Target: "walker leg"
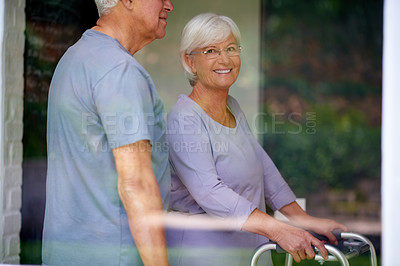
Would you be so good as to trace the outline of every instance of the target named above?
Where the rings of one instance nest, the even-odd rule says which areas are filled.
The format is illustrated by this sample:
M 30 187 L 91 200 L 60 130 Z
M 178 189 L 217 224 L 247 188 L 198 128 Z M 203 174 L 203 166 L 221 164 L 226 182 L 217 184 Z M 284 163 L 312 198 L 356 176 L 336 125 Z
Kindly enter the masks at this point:
M 360 240 L 360 241 L 368 244 L 369 245 L 370 257 L 371 266 L 377 266 L 377 258 L 375 249 L 371 241 L 367 238 L 362 235 L 354 233 L 348 232 L 342 232 L 341 235 L 342 238 L 349 239 L 353 238 L 354 239 Z
M 260 256 L 265 252 L 268 251 L 272 250 L 276 250 L 277 245 L 274 243 L 268 243 L 266 244 L 265 244 L 256 249 L 255 253 L 252 258 L 251 262 L 251 266 L 256 266 Z
M 286 266 L 292 266 L 293 264 L 293 258 L 291 254 L 287 253 L 286 252 L 285 265 Z
M 326 261 L 337 261 L 341 263 L 341 265 L 346 266 L 350 266 L 349 262 L 345 255 L 338 249 L 335 247 L 328 244 L 324 244 L 325 247 L 328 251 L 330 255 L 331 254 L 334 256 L 329 256 L 328 260 L 325 260 L 321 257 L 323 256 L 317 255 L 315 256 L 315 260 L 319 262 L 321 265 Z

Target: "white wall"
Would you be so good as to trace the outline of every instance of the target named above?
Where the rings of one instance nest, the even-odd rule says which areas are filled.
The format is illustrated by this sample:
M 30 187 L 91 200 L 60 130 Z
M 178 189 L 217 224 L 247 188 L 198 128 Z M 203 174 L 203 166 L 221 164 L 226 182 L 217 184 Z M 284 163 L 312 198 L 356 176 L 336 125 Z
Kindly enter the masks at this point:
M 0 155 L 0 239 L 0 263 L 19 263 L 20 244 L 19 235 L 21 224 L 21 215 L 20 210 L 21 206 L 22 162 L 22 142 L 23 126 L 22 122 L 23 108 L 23 59 L 25 36 L 24 37 L 25 23 L 25 0 L 0 0 L 0 34 L 0 45 L 1 49 L 0 58 L 0 65 L 1 69 L 0 78 L 1 93 L 0 94 Z
M 384 45 L 383 68 L 383 108 L 382 131 L 382 218 L 383 232 L 382 235 L 382 265 L 388 266 L 395 265 L 399 265 L 400 259 L 398 255 L 400 244 L 400 211 L 399 207 L 400 197 L 400 158 L 399 154 L 400 148 L 400 121 L 399 117 L 400 93 L 400 69 L 399 65 L 400 59 L 400 32 L 399 28 L 400 22 L 400 1 L 396 0 L 386 0 L 384 3 Z
M 246 115 L 250 125 L 254 128 L 253 124 L 259 107 L 260 49 L 260 31 L 261 1 L 257 0 L 244 1 L 236 0 L 203 0 L 199 1 L 177 0 L 172 0 L 175 10 L 169 14 L 166 37 L 161 40 L 157 40 L 147 46 L 138 53 L 135 56 L 150 74 L 154 81 L 157 89 L 165 105 L 166 112 L 168 112 L 175 103 L 179 94 L 189 94 L 191 91 L 191 87 L 184 75 L 178 59 L 178 50 L 181 32 L 186 23 L 194 16 L 206 12 L 212 12 L 232 18 L 238 26 L 242 35 L 242 40 L 243 52 L 241 57 L 242 61 L 242 65 L 241 72 L 237 81 L 230 90 L 230 94 L 236 98 L 239 102 Z

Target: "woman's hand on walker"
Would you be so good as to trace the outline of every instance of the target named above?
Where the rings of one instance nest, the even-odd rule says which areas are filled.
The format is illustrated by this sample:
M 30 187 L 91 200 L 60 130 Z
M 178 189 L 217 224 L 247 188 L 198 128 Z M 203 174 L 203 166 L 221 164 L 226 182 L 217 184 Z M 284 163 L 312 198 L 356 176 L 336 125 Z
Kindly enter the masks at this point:
M 313 247 L 316 247 L 321 254 L 324 259 L 328 259 L 328 252 L 323 243 L 323 242 L 314 237 L 309 233 L 303 230 L 289 225 L 283 224 L 277 231 L 270 239 L 276 242 L 283 249 L 293 256 L 293 258 L 297 263 L 301 261 L 306 259 L 310 260 L 315 257 L 315 252 Z

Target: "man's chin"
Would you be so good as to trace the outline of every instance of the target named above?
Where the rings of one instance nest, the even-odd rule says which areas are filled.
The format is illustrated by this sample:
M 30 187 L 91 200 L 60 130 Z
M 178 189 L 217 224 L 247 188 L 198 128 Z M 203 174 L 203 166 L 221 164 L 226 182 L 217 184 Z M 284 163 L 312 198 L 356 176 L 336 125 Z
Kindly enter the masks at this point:
M 156 39 L 161 39 L 165 37 L 166 33 L 166 31 L 162 32 L 161 34 L 161 32 L 156 35 Z

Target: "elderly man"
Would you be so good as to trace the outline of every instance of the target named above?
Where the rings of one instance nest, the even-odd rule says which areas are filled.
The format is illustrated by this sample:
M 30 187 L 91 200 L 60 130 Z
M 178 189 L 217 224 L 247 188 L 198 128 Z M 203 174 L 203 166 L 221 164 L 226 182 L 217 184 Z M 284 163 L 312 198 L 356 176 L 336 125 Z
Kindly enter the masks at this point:
M 67 51 L 58 64 L 51 84 L 49 94 L 47 138 L 48 148 L 47 198 L 43 240 L 43 265 L 168 265 L 164 228 L 149 222 L 154 214 L 160 214 L 168 204 L 170 184 L 170 175 L 168 163 L 168 152 L 165 146 L 165 128 L 163 118 L 163 106 L 149 75 L 132 56 L 151 41 L 165 37 L 167 14 L 174 9 L 170 0 L 96 0 L 100 17 L 95 26 L 85 32 L 80 40 Z

